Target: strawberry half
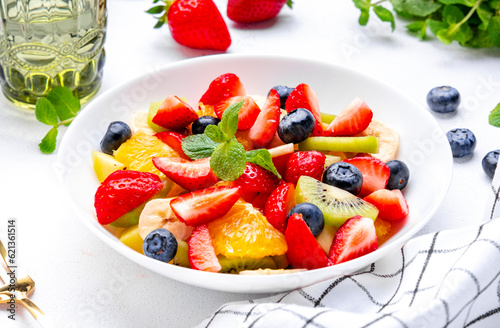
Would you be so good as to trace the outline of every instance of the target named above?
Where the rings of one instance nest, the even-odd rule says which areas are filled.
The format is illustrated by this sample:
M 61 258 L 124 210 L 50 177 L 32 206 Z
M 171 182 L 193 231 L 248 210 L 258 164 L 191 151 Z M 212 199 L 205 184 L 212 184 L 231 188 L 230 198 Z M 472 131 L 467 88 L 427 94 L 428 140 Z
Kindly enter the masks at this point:
M 284 176 L 284 180 L 291 183 L 296 184 L 299 178 L 303 175 L 308 176 L 320 181 L 323 173 L 326 156 L 320 152 L 312 150 L 314 151 L 299 151 L 292 154 L 289 158 L 287 165 L 286 171 Z
M 281 9 L 288 0 L 229 0 L 227 7 L 227 17 L 234 21 L 241 23 L 255 23 L 270 19 L 278 15 Z
M 356 157 L 343 160 L 357 167 L 360 171 L 363 177 L 363 181 L 360 193 L 357 195 L 360 197 L 364 197 L 377 190 L 386 188 L 387 182 L 389 178 L 390 174 L 390 169 L 385 163 L 378 159 L 371 157 L 365 156 L 367 157 Z
M 246 130 L 253 126 L 258 116 L 261 111 L 259 107 L 255 102 L 253 98 L 249 96 L 236 96 L 220 101 L 214 108 L 214 110 L 219 119 L 221 119 L 224 112 L 229 106 L 242 100 L 244 101 L 238 115 L 238 130 Z
M 379 248 L 373 219 L 363 217 L 359 215 L 349 219 L 343 224 L 339 228 L 336 233 L 329 252 L 329 264 L 333 265 L 345 262 L 367 254 Z
M 162 127 L 169 129 L 180 129 L 184 128 L 193 122 L 198 118 L 197 114 L 190 105 L 178 98 L 177 96 L 169 95 L 162 103 L 159 108 L 156 114 L 152 119 L 152 122 Z
M 187 225 L 192 226 L 207 223 L 221 217 L 226 214 L 239 198 L 241 194 L 241 187 L 235 187 L 219 186 L 221 187 L 205 188 L 207 189 L 198 190 L 178 196 L 170 202 L 170 206 L 179 219 Z
M 274 190 L 269 197 L 266 202 L 264 210 L 264 214 L 269 222 L 277 229 L 284 233 L 286 229 L 287 219 L 287 215 L 290 210 L 295 204 L 295 188 L 294 184 L 290 183 L 283 183 Z
M 252 127 L 251 125 L 248 135 L 249 139 L 252 141 L 255 148 L 262 148 L 269 144 L 276 134 L 276 133 L 280 120 L 281 111 L 280 106 L 280 97 L 276 90 L 272 89 L 271 90 L 262 109 L 258 115 Z
M 207 224 L 199 225 L 194 229 L 188 242 L 188 256 L 191 268 L 197 270 L 212 272 L 219 272 L 222 268 L 216 255 L 211 236 Z
M 257 209 L 263 214 L 264 214 L 265 207 L 269 197 L 270 197 L 271 193 L 264 192 L 260 192 L 252 201 L 252 206 Z
M 214 184 L 219 180 L 210 167 L 210 158 L 206 158 L 193 161 L 189 161 L 178 157 L 153 157 L 153 164 L 163 173 L 174 182 L 183 188 L 190 191 L 202 189 L 206 188 Z
M 363 198 L 366 201 L 372 204 L 378 208 L 379 212 L 378 217 L 382 219 L 390 221 L 397 220 L 401 219 L 407 216 L 409 212 L 409 208 L 405 199 L 402 193 L 399 189 L 391 190 L 381 189 L 374 192 Z
M 167 131 L 163 132 L 160 132 L 155 134 L 155 136 L 170 147 L 175 151 L 176 151 L 179 156 L 180 157 L 187 160 L 191 160 L 190 159 L 184 152 L 182 148 L 182 141 L 186 136 L 184 134 L 172 131 Z
M 109 175 L 101 184 L 98 188 L 95 194 L 94 205 L 98 221 L 102 225 L 110 224 L 125 214 L 131 211 L 144 203 L 148 200 L 164 186 L 160 179 L 156 174 L 127 170 L 118 170 Z
M 328 265 L 328 259 L 325 253 L 316 240 L 311 231 L 303 219 L 301 213 L 294 213 L 289 218 L 285 233 L 285 237 L 288 248 L 286 256 L 291 265 L 295 268 L 315 269 L 325 267 Z
M 343 110 L 340 113 L 330 124 L 325 131 L 324 134 L 334 136 L 352 136 L 362 132 L 368 127 L 373 117 L 373 112 L 364 101 L 357 97 Z
M 245 191 L 256 192 L 270 193 L 282 182 L 279 178 L 271 172 L 267 170 L 256 164 L 251 163 L 247 163 L 244 171 L 242 175 L 235 181 L 236 185 L 241 186 Z
M 316 92 L 309 86 L 307 84 L 301 83 L 290 93 L 287 99 L 285 107 L 287 112 L 289 112 L 297 108 L 303 108 L 309 110 L 313 115 L 316 121 L 315 126 L 310 136 L 321 136 L 323 133 L 323 129 L 320 112 L 318 98 Z
M 235 96 L 244 96 L 246 93 L 245 89 L 238 76 L 232 73 L 227 73 L 221 75 L 213 80 L 210 84 L 208 88 L 199 101 L 205 105 L 209 105 L 216 106 L 219 102 Z

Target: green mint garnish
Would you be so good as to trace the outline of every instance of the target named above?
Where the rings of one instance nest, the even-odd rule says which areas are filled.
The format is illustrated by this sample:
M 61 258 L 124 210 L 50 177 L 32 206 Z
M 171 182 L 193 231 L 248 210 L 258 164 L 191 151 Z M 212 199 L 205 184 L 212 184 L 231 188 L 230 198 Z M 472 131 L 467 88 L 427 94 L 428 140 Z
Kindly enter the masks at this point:
M 489 117 L 489 124 L 490 124 L 496 127 L 500 127 L 500 103 L 490 112 Z
M 58 131 L 58 127 L 62 125 L 69 125 L 77 115 L 81 108 L 79 97 L 74 96 L 71 90 L 65 87 L 57 87 L 50 91 L 45 98 L 38 99 L 36 104 L 35 113 L 37 120 L 44 124 L 53 126 L 39 144 L 40 151 L 47 154 L 53 153 L 56 147 L 56 139 Z
M 279 179 L 281 179 L 281 175 L 279 174 L 272 161 L 272 158 L 270 152 L 266 149 L 257 149 L 255 150 L 247 151 L 246 154 L 246 161 L 260 166 L 271 172 L 276 175 Z
M 242 144 L 238 142 L 236 138 L 233 137 L 232 141 L 220 143 L 212 154 L 210 161 L 210 165 L 215 174 L 221 179 L 225 181 L 234 181 L 243 173 L 246 167 L 245 154 L 245 150 Z
M 218 145 L 219 144 L 213 141 L 205 134 L 198 134 L 194 135 L 188 136 L 182 140 L 182 148 L 185 154 L 192 160 L 205 158 L 210 157 Z

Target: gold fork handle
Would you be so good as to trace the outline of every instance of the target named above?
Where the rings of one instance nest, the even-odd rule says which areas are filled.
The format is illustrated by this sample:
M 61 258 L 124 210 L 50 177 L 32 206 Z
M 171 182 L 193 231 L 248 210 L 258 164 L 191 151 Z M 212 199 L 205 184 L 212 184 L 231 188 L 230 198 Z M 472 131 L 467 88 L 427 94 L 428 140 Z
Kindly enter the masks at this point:
M 45 328 L 51 328 L 56 327 L 50 321 L 40 308 L 35 304 L 28 298 L 19 298 L 15 300 L 18 302 L 29 311 L 36 320 L 40 327 Z

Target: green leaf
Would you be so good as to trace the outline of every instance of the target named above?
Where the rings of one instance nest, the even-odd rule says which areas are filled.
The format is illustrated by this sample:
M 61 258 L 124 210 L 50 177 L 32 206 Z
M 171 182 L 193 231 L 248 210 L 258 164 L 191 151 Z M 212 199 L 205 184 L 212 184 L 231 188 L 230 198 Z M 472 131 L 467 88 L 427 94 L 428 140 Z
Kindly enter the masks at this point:
M 371 1 L 369 0 L 353 0 L 355 7 L 362 10 L 369 10 L 369 9 L 371 6 Z
M 426 21 L 416 21 L 405 26 L 411 32 L 417 33 L 418 38 L 422 40 L 426 38 L 426 27 L 427 29 Z
M 56 140 L 58 132 L 57 127 L 53 127 L 53 128 L 49 130 L 49 131 L 42 140 L 39 146 L 40 151 L 46 154 L 48 154 L 53 153 L 56 147 Z
M 490 124 L 496 127 L 500 127 L 500 103 L 490 112 L 489 117 L 489 124 Z
M 73 118 L 77 115 L 81 108 L 80 101 L 72 92 L 69 88 L 65 87 L 58 87 L 53 89 L 48 93 L 46 97 L 54 106 L 56 110 L 58 118 L 62 121 Z
M 443 6 L 440 3 L 432 0 L 390 0 L 394 8 L 398 12 L 402 12 L 413 16 L 422 17 L 426 17 L 440 9 Z
M 426 21 L 427 27 L 428 25 L 430 29 L 433 34 L 437 36 L 438 32 L 442 30 L 447 28 L 446 24 L 441 21 L 439 21 L 432 19 L 427 19 Z
M 273 163 L 271 155 L 267 149 L 256 149 L 258 150 L 254 150 L 248 151 L 246 153 L 246 161 L 260 166 L 276 175 L 281 180 L 281 176 L 278 172 Z
M 369 10 L 365 9 L 361 9 L 360 17 L 359 17 L 358 21 L 360 25 L 364 26 L 368 23 L 369 19 Z
M 229 141 L 228 140 L 225 134 L 221 131 L 220 127 L 216 125 L 209 125 L 204 129 L 204 134 L 208 136 L 211 140 L 217 143 L 221 143 Z
M 473 33 L 470 27 L 467 22 L 462 21 L 465 17 L 465 15 L 459 7 L 454 5 L 448 5 L 444 7 L 442 14 L 443 21 L 448 28 L 440 30 L 436 35 L 442 42 L 446 44 L 450 44 L 453 40 L 457 40 L 461 44 L 463 45 L 469 40 L 473 37 Z
M 375 13 L 380 20 L 384 22 L 390 22 L 391 24 L 392 31 L 394 31 L 395 27 L 395 22 L 394 17 L 391 11 L 380 5 L 376 5 L 378 6 L 374 6 L 373 9 Z
M 292 8 L 293 6 L 293 1 L 291 0 L 287 0 L 287 2 L 286 3 L 289 8 Z
M 488 33 L 490 38 L 492 42 L 496 47 L 500 47 L 500 15 L 495 15 L 497 16 L 492 17 L 489 23 L 488 28 Z
M 218 144 L 211 140 L 207 135 L 203 134 L 198 134 L 189 136 L 183 139 L 181 145 L 184 152 L 187 156 L 193 160 L 198 159 L 207 158 L 205 157 L 210 157 L 218 145 Z
M 495 0 L 491 1 L 491 0 L 489 2 L 490 7 L 495 10 L 498 11 L 500 11 L 500 0 Z
M 245 156 L 245 150 L 242 144 L 237 141 L 235 137 L 228 142 L 219 144 L 212 154 L 210 161 L 210 165 L 215 174 L 221 179 L 225 181 L 234 181 L 243 173 L 246 167 Z
M 161 18 L 160 17 L 154 27 L 155 29 L 159 28 L 165 24 L 165 20 Z
M 155 6 L 146 11 L 146 13 L 153 14 L 158 14 L 164 11 L 166 7 L 163 5 L 157 5 L 159 6 Z
M 225 109 L 222 115 L 221 120 L 218 126 L 222 132 L 226 135 L 227 139 L 225 140 L 231 140 L 234 136 L 238 128 L 238 115 L 241 108 L 243 106 L 244 100 L 242 100 L 229 106 Z
M 490 7 L 483 3 L 476 9 L 476 11 L 482 23 L 478 27 L 479 30 L 487 31 L 488 27 L 490 21 L 493 16 L 493 12 L 491 12 L 489 8 Z
M 477 0 L 438 0 L 442 3 L 447 5 L 458 4 L 464 5 L 468 7 L 472 7 L 476 4 Z
M 52 103 L 48 99 L 44 98 L 39 98 L 36 103 L 35 114 L 37 120 L 43 123 L 48 125 L 57 126 L 59 122 L 56 110 Z
M 489 35 L 487 31 L 482 30 L 478 30 L 474 38 L 469 41 L 468 44 L 470 47 L 479 48 L 486 48 L 494 46 Z

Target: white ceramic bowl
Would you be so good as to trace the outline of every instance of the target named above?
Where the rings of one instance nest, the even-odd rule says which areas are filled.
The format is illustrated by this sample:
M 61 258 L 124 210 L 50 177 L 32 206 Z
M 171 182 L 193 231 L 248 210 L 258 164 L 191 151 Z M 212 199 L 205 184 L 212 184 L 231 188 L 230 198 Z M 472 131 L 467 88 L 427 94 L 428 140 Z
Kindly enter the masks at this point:
M 278 56 L 236 55 L 215 55 L 181 61 L 113 88 L 95 99 L 79 114 L 66 133 L 59 150 L 58 167 L 63 187 L 75 211 L 88 228 L 108 245 L 129 259 L 159 274 L 188 284 L 222 291 L 251 293 L 272 292 L 291 290 L 344 274 L 351 273 L 368 265 L 400 247 L 431 219 L 446 193 L 450 183 L 452 168 L 452 157 L 449 145 L 444 134 L 432 116 L 414 101 L 390 86 L 360 73 L 329 63 L 305 59 Z M 150 102 L 164 99 L 167 95 L 172 94 L 187 98 L 189 103 L 195 104 L 214 78 L 226 72 L 232 72 L 239 76 L 248 93 L 266 95 L 269 89 L 278 84 L 294 86 L 300 83 L 307 83 L 318 93 L 321 111 L 337 113 L 355 97 L 359 96 L 373 109 L 375 118 L 388 123 L 400 132 L 401 140 L 399 158 L 407 163 L 411 172 L 410 181 L 404 192 L 410 208 L 410 214 L 401 229 L 377 250 L 363 257 L 335 266 L 300 273 L 266 276 L 243 276 L 202 272 L 166 264 L 141 255 L 124 245 L 112 234 L 97 222 L 93 206 L 93 199 L 98 183 L 92 168 L 91 151 L 99 149 L 99 143 L 109 123 L 115 120 L 128 121 L 133 111 L 147 111 Z

